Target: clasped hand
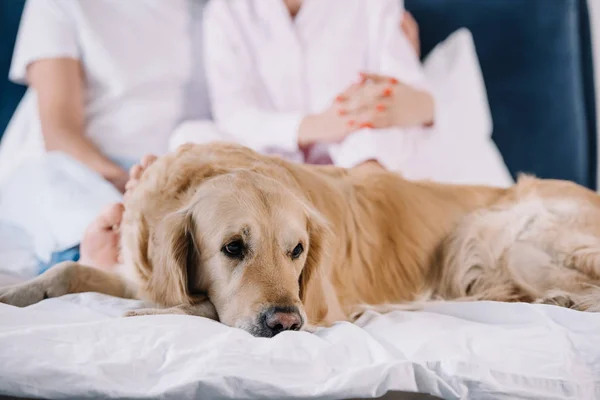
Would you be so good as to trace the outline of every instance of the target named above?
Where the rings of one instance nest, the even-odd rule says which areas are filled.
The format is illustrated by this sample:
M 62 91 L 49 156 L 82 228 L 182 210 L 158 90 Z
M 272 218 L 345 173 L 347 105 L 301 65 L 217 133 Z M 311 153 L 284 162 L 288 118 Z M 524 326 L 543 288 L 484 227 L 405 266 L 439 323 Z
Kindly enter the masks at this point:
M 359 82 L 353 84 L 337 97 L 330 107 L 321 113 L 306 117 L 301 124 L 299 135 L 300 146 L 318 143 L 334 143 L 339 142 L 353 132 L 363 128 L 383 129 L 383 128 L 420 126 L 432 124 L 434 119 L 434 105 L 432 96 L 426 92 L 415 89 L 391 77 L 377 74 L 361 73 Z

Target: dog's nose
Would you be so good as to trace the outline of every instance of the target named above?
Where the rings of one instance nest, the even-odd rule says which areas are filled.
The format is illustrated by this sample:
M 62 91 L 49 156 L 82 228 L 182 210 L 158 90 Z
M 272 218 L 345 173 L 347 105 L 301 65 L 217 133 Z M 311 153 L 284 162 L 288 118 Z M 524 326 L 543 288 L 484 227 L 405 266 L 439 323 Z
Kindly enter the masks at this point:
M 296 331 L 302 327 L 303 322 L 297 307 L 271 307 L 264 313 L 263 324 L 263 328 L 273 336 L 274 336 L 283 331 L 291 330 Z

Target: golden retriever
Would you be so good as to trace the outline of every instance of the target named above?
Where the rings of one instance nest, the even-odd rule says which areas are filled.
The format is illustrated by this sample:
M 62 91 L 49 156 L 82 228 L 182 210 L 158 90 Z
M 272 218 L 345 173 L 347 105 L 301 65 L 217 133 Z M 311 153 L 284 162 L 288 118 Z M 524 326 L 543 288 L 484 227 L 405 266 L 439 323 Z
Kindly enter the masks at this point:
M 412 309 L 432 299 L 518 301 L 556 304 L 581 310 L 600 310 L 600 293 L 596 286 L 600 280 L 600 200 L 595 193 L 572 183 L 524 177 L 510 190 L 478 186 L 460 186 L 406 181 L 399 174 L 302 165 L 259 154 L 241 146 L 217 143 L 209 145 L 186 145 L 158 160 L 146 170 L 127 202 L 122 227 L 122 264 L 116 275 L 70 262 L 56 266 L 25 284 L 0 289 L 0 302 L 21 306 L 69 293 L 95 291 L 117 296 L 144 299 L 156 304 L 158 308 L 132 311 L 128 315 L 179 313 L 209 317 L 259 336 L 271 337 L 283 331 L 307 329 L 353 319 L 370 307 L 382 312 L 399 308 Z

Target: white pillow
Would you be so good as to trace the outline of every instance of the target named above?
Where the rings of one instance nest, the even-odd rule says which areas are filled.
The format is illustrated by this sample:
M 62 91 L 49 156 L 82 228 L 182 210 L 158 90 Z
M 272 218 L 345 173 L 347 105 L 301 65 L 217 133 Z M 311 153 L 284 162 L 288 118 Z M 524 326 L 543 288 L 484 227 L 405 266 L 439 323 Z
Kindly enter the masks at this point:
M 453 159 L 452 163 L 443 165 L 443 170 L 437 171 L 437 179 L 445 183 L 464 184 L 481 184 L 502 187 L 512 186 L 514 181 L 497 147 L 492 139 L 493 124 L 484 81 L 471 32 L 464 27 L 453 33 L 445 40 L 436 46 L 426 58 L 424 65 L 424 71 L 432 89 L 436 104 L 436 120 L 443 126 L 444 144 L 440 150 L 443 153 L 454 152 L 453 156 L 448 158 L 438 153 L 439 159 Z
M 445 122 L 450 123 L 454 132 L 467 132 L 477 135 L 485 134 L 487 138 L 491 136 L 493 125 L 484 82 L 471 32 L 465 28 L 461 28 L 453 33 L 445 40 L 437 45 L 424 60 L 424 71 L 434 91 L 435 99 L 439 102 L 438 111 L 444 113 Z

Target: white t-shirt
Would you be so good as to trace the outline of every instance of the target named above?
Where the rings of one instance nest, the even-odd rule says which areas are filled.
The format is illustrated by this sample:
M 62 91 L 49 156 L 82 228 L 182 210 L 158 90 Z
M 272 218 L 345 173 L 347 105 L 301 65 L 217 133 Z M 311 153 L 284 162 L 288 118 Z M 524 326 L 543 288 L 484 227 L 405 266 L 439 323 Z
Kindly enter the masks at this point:
M 27 0 L 17 39 L 10 72 L 10 80 L 26 84 L 26 66 L 37 60 L 64 57 L 81 60 L 85 77 L 85 133 L 106 156 L 118 160 L 135 160 L 147 153 L 161 154 L 167 151 L 168 138 L 176 126 L 183 120 L 209 118 L 209 107 L 204 88 L 204 74 L 201 60 L 202 42 L 200 25 L 203 0 L 137 0 L 133 1 L 113 0 Z M 8 128 L 0 150 L 0 167 L 5 173 L 7 160 L 19 158 L 18 154 L 34 154 L 43 150 L 35 93 L 27 93 Z

